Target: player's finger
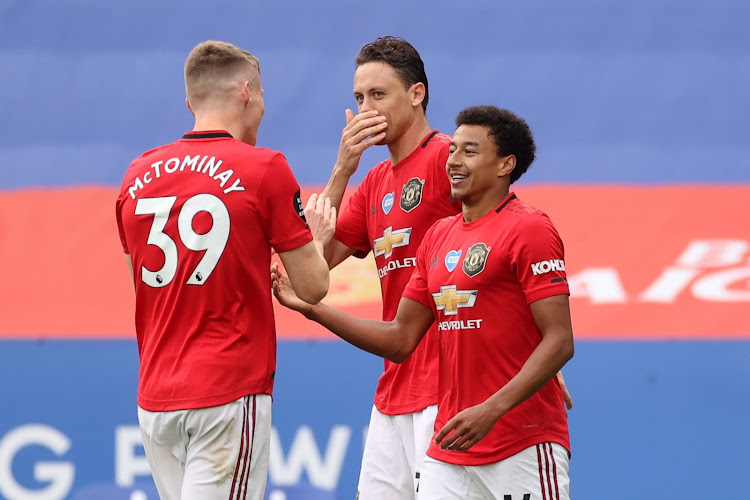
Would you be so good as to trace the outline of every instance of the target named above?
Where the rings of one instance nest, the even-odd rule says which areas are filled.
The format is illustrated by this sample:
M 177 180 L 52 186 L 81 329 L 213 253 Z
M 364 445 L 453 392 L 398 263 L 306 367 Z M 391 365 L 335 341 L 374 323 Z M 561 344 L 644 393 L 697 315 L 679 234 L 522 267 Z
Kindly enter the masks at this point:
M 449 421 L 438 433 L 435 438 L 435 442 L 436 444 L 440 444 L 447 435 L 453 430 L 454 426 L 453 422 Z
M 448 435 L 443 441 L 441 445 L 441 449 L 454 449 L 454 444 L 462 437 L 460 433 L 455 429 L 454 432 Z
M 324 207 L 324 216 L 326 220 L 330 220 L 331 212 L 331 201 L 330 197 L 326 196 L 325 198 Z
M 335 206 L 332 206 L 331 209 L 331 222 L 334 227 L 336 226 L 337 216 L 337 211 Z
M 557 379 L 559 384 L 561 388 L 564 399 L 565 404 L 567 409 L 570 410 L 573 408 L 573 402 L 572 397 L 567 387 L 562 371 L 558 371 L 557 375 Z
M 316 201 L 316 212 L 320 213 L 324 213 L 325 202 L 327 197 L 322 195 L 319 195 Z
M 386 132 L 384 131 L 372 136 L 371 136 L 361 143 L 365 148 L 365 149 L 370 146 L 378 143 L 385 138 L 386 134 Z
M 364 141 L 369 137 L 383 131 L 387 128 L 388 124 L 384 116 L 378 116 L 371 119 L 361 121 L 359 130 L 353 128 L 353 134 L 352 139 L 355 144 Z
M 350 109 L 346 109 L 345 111 L 346 123 L 348 124 L 353 120 L 354 116 L 354 114 L 352 110 Z
M 451 450 L 456 451 L 465 451 L 469 449 L 471 441 L 471 438 L 467 436 L 461 436 L 461 439 L 456 439 L 450 447 Z
M 310 195 L 306 204 L 305 210 L 315 210 L 316 205 L 318 197 L 318 193 L 314 193 Z

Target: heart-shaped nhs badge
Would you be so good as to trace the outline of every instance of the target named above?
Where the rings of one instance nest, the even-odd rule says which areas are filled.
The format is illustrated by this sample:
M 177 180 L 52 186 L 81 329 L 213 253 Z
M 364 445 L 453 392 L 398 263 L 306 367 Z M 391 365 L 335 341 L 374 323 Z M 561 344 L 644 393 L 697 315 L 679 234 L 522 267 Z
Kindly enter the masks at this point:
M 448 271 L 451 272 L 455 269 L 459 261 L 462 254 L 461 250 L 458 251 L 452 250 L 445 256 L 445 265 Z
M 395 192 L 392 192 L 385 195 L 382 201 L 382 208 L 385 214 L 387 215 L 391 210 L 394 204 L 395 196 Z

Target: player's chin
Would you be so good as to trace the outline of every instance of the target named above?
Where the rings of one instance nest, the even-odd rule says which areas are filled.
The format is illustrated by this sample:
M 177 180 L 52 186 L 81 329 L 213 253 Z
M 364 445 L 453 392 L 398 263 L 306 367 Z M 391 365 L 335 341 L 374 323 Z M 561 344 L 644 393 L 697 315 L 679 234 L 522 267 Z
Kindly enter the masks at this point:
M 451 197 L 452 199 L 460 201 L 464 199 L 466 195 L 466 191 L 463 189 L 459 187 L 453 186 L 451 186 Z

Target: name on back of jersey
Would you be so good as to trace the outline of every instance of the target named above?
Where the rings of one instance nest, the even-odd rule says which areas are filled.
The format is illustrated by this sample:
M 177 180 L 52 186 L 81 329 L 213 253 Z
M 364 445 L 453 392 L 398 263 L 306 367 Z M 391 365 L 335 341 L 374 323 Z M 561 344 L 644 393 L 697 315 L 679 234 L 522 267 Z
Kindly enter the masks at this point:
M 136 199 L 136 192 L 151 183 L 167 177 L 172 174 L 185 172 L 189 166 L 189 172 L 207 175 L 217 181 L 225 194 L 235 191 L 244 191 L 245 187 L 241 186 L 241 179 L 235 175 L 232 168 L 219 171 L 224 161 L 213 156 L 201 155 L 192 156 L 187 155 L 182 158 L 172 158 L 151 163 L 151 171 L 147 171 L 140 176 L 136 177 L 133 184 L 127 189 L 132 199 Z

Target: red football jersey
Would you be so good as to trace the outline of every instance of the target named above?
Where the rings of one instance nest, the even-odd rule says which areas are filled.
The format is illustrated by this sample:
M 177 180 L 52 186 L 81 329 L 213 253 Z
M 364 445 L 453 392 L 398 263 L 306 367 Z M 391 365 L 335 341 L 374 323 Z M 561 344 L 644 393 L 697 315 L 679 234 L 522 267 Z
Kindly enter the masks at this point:
M 395 317 L 399 301 L 416 263 L 416 252 L 426 231 L 438 219 L 460 212 L 460 204 L 450 199 L 450 186 L 445 167 L 449 152 L 450 136 L 432 131 L 411 154 L 394 166 L 388 159 L 373 167 L 356 190 L 337 222 L 336 239 L 350 247 L 358 250 L 357 256 L 362 257 L 373 251 L 380 279 L 383 305 L 383 320 L 390 321 Z M 438 354 L 436 333 L 433 328 L 414 353 L 401 365 L 385 360 L 385 369 L 379 380 L 375 398 L 375 405 L 381 413 L 392 415 L 416 412 L 437 402 L 437 368 Z
M 132 257 L 136 292 L 135 322 L 140 358 L 138 405 L 149 411 L 166 411 L 222 405 L 249 394 L 272 393 L 276 356 L 276 337 L 271 298 L 271 246 L 278 252 L 293 250 L 313 240 L 303 215 L 299 187 L 284 156 L 278 152 L 241 143 L 225 131 L 188 132 L 181 140 L 147 152 L 133 161 L 125 176 L 115 209 L 123 249 Z
M 523 203 L 511 193 L 495 210 L 475 221 L 464 223 L 462 214 L 437 222 L 426 235 L 419 250 L 417 267 L 403 295 L 430 307 L 435 315 L 439 333 L 440 347 L 438 412 L 435 427 L 438 431 L 460 411 L 483 402 L 515 376 L 542 339 L 529 308 L 530 303 L 550 296 L 569 293 L 565 272 L 563 245 L 549 218 L 543 213 Z M 435 459 L 459 465 L 478 465 L 497 462 L 535 444 L 555 441 L 570 450 L 567 417 L 560 386 L 555 378 L 530 398 L 503 416 L 488 435 L 466 452 L 442 450 L 432 442 L 427 454 Z

